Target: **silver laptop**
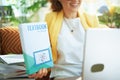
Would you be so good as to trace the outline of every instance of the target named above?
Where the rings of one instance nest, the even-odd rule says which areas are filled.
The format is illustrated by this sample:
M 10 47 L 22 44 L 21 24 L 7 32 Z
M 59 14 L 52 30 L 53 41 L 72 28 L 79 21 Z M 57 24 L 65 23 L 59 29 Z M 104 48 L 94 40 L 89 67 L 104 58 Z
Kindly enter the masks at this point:
M 88 29 L 86 32 L 86 33 L 85 50 L 83 71 L 83 78 L 81 79 L 86 80 L 120 80 L 120 29 L 106 28 L 98 28 L 96 29 Z

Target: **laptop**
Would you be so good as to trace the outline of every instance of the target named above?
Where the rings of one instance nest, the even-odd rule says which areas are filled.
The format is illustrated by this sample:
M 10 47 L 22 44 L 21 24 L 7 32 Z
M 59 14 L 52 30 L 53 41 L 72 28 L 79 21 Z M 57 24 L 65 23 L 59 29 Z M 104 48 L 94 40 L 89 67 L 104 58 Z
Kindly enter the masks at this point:
M 96 28 L 94 29 L 88 29 L 86 32 L 85 48 L 85 52 L 83 66 L 83 75 L 82 80 L 120 80 L 120 29 L 112 28 Z

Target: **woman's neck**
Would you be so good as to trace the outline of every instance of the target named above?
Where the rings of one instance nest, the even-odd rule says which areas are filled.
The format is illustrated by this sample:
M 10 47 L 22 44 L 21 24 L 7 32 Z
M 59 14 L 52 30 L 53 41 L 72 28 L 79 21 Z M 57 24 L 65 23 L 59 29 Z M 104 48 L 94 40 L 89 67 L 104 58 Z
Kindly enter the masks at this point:
M 78 13 L 76 12 L 71 12 L 73 13 L 65 12 L 64 10 L 64 17 L 69 18 L 67 19 L 74 18 L 78 17 Z

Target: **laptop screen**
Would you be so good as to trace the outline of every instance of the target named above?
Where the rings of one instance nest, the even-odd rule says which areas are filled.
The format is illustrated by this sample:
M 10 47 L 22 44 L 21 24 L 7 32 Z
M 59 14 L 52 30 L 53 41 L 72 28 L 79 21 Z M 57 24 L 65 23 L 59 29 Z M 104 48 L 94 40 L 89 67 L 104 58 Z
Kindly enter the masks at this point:
M 120 61 L 119 63 L 120 59 L 120 29 L 106 28 L 97 28 L 95 29 L 88 29 L 86 32 L 85 50 L 84 58 L 83 69 L 83 80 L 120 80 Z

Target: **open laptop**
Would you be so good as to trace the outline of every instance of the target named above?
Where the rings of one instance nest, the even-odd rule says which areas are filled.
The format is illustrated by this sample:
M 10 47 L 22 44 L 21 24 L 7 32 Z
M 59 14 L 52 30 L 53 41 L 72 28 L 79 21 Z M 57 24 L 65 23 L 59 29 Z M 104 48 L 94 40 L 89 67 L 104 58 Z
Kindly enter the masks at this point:
M 106 28 L 99 28 L 95 29 L 88 29 L 86 32 L 85 50 L 85 51 L 83 67 L 83 75 L 82 80 L 120 80 L 120 29 Z

